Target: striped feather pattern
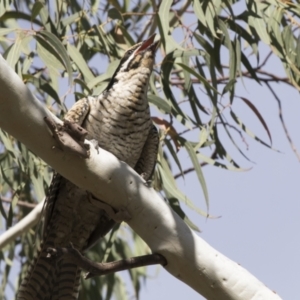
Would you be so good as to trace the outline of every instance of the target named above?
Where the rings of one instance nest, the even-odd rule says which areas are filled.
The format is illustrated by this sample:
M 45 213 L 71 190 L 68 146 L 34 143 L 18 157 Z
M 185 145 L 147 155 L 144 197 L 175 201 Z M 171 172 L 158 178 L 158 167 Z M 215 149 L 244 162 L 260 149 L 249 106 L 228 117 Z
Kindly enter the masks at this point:
M 152 124 L 147 97 L 148 84 L 154 61 L 154 54 L 157 44 L 153 43 L 154 36 L 143 43 L 136 45 L 127 51 L 106 90 L 98 97 L 87 97 L 77 102 L 66 115 L 66 120 L 82 125 L 88 132 L 88 139 L 96 139 L 101 147 L 112 153 L 118 158 L 137 170 L 147 180 L 152 174 L 156 161 L 158 141 L 157 131 Z M 56 173 L 52 182 L 47 200 L 43 241 L 30 269 L 23 281 L 18 292 L 18 300 L 62 300 L 77 299 L 80 282 L 80 270 L 72 260 L 65 256 L 47 258 L 47 248 L 67 247 L 72 243 L 75 248 L 82 252 L 87 249 L 96 241 L 113 227 L 114 222 L 108 218 L 105 212 L 91 204 L 87 192 L 77 187 Z

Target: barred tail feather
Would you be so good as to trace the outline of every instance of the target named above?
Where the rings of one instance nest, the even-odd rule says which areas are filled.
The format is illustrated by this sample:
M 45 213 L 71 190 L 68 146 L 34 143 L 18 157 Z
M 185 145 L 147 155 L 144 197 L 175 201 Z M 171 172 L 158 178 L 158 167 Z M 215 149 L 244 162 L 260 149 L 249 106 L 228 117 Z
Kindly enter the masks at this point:
M 62 257 L 58 259 L 52 259 L 47 257 L 47 253 L 45 247 L 38 255 L 31 266 L 31 268 L 22 282 L 17 296 L 17 300 L 76 300 L 78 296 L 80 281 L 80 269 L 71 261 L 66 258 Z
M 57 264 L 58 266 L 56 276 L 56 281 L 54 286 L 51 300 L 77 300 L 78 296 L 80 284 L 80 276 L 81 270 L 77 266 L 77 265 L 70 260 L 66 259 L 61 259 Z

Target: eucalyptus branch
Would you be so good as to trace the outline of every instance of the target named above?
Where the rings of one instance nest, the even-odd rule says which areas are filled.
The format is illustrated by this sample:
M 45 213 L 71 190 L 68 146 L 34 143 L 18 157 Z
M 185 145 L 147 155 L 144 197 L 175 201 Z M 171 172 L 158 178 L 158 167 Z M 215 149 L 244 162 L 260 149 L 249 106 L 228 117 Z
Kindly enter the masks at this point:
M 42 201 L 27 215 L 25 217 L 12 227 L 7 230 L 2 234 L 0 236 L 0 249 L 3 249 L 5 246 L 14 241 L 20 236 L 26 232 L 38 223 L 41 217 L 42 209 L 43 209 L 44 201 Z
M 92 278 L 92 277 L 105 275 L 121 271 L 135 268 L 140 267 L 158 264 L 165 266 L 167 263 L 166 259 L 162 256 L 158 254 L 152 254 L 135 257 L 130 258 L 112 262 L 100 263 L 95 262 L 85 257 L 71 244 L 68 248 L 47 248 L 48 255 L 47 256 L 48 258 L 60 256 L 67 256 L 71 258 L 74 263 L 82 269 L 86 271 L 85 279 Z
M 83 159 L 76 155 L 58 150 L 53 150 L 53 145 L 58 146 L 58 144 L 52 137 L 44 122 L 44 117 L 49 116 L 59 122 L 32 94 L 17 75 L 0 55 L 0 127 L 19 140 L 48 163 L 63 176 L 78 186 L 90 192 L 96 197 L 104 201 L 118 210 L 126 209 L 131 217 L 128 223 L 143 239 L 154 253 L 158 253 L 165 257 L 168 263 L 164 268 L 208 299 L 221 299 L 226 300 L 241 299 L 241 292 L 244 299 L 253 299 L 254 295 L 263 299 L 280 299 L 280 297 L 242 267 L 229 259 L 213 248 L 193 232 L 185 223 L 168 205 L 134 170 L 111 154 L 103 149 L 96 150 L 89 141 L 85 141 L 90 146 L 90 155 L 88 159 Z M 35 212 L 39 215 L 42 208 L 42 202 L 30 213 Z M 42 143 L 36 137 L 38 136 L 44 137 Z M 36 223 L 38 218 L 33 216 L 32 220 Z

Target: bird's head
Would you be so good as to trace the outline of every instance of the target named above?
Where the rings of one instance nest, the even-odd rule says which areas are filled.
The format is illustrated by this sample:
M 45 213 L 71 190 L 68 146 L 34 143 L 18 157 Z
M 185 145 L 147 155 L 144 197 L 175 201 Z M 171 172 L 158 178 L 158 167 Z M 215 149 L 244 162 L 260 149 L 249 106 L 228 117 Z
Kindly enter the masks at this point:
M 111 88 L 117 83 L 121 81 L 128 81 L 134 76 L 139 75 L 144 78 L 144 77 L 148 80 L 153 68 L 154 63 L 155 55 L 159 41 L 154 42 L 155 34 L 146 40 L 137 44 L 136 44 L 128 49 L 120 61 L 119 65 L 114 74 L 109 84 L 106 89 L 107 91 Z

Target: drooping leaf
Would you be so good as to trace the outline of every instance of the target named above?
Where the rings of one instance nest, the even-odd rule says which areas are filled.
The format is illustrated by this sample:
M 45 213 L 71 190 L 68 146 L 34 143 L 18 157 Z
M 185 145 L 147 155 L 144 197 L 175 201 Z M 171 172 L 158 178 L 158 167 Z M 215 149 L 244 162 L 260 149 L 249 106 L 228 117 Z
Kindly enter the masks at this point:
M 67 47 L 68 53 L 79 69 L 84 77 L 85 81 L 89 82 L 93 80 L 94 78 L 94 76 L 92 72 L 91 72 L 82 55 L 78 49 L 72 45 L 70 44 L 69 43 Z
M 47 31 L 40 31 L 36 33 L 36 38 L 39 43 L 40 43 L 52 54 L 63 64 L 68 74 L 69 80 L 69 85 L 71 85 L 73 80 L 72 73 L 73 75 L 72 69 L 71 62 L 68 54 L 65 48 L 57 37 L 51 33 Z
M 209 207 L 209 197 L 207 188 L 204 176 L 199 162 L 196 154 L 195 150 L 190 143 L 191 142 L 185 141 L 184 144 L 185 148 L 187 151 L 190 157 L 194 167 L 203 192 L 205 199 L 207 207 L 208 209 Z
M 169 103 L 163 99 L 155 95 L 150 94 L 148 97 L 149 102 L 156 106 L 158 109 L 167 114 L 171 113 L 172 109 Z
M 272 139 L 270 131 L 265 121 L 262 116 L 258 110 L 254 105 L 254 104 L 247 99 L 243 97 L 239 97 L 240 99 L 244 101 L 244 102 L 253 112 L 257 117 L 266 131 L 270 140 L 272 146 Z
M 161 36 L 163 44 L 167 54 L 170 53 L 176 49 L 181 48 L 175 41 L 171 34 L 171 30 L 169 24 L 169 14 L 171 6 L 173 1 L 171 0 L 166 0 L 161 2 L 158 13 L 159 21 L 159 27 L 161 31 Z
M 32 8 L 31 15 L 31 21 L 32 21 L 37 17 L 41 10 L 42 8 L 43 10 L 44 6 L 42 2 L 38 1 L 36 1 L 33 6 Z
M 108 16 L 112 19 L 115 20 L 115 19 L 119 20 L 123 22 L 124 21 L 122 16 L 120 12 L 120 11 L 115 8 L 111 8 L 108 12 Z
M 193 75 L 208 88 L 216 92 L 217 93 L 219 92 L 212 86 L 211 86 L 207 80 L 199 74 L 189 67 L 181 63 L 178 63 L 178 65 L 179 65 L 184 69 L 188 71 L 189 73 Z
M 62 105 L 62 103 L 59 97 L 56 92 L 50 84 L 45 80 L 44 79 L 35 77 L 31 75 L 24 74 L 23 76 L 23 80 L 26 82 L 29 82 L 33 84 L 38 88 L 42 90 L 54 99 L 58 104 Z
M 17 37 L 15 43 L 10 46 L 5 53 L 4 58 L 5 56 L 6 60 L 11 67 L 14 68 L 21 55 L 21 45 L 22 39 L 19 34 Z
M 279 151 L 277 150 L 272 148 L 271 145 L 268 144 L 259 138 L 250 130 L 249 130 L 241 120 L 241 119 L 237 117 L 235 113 L 232 110 L 230 113 L 234 121 L 239 125 L 242 130 L 246 132 L 249 136 L 256 140 L 265 146 L 276 151 Z

